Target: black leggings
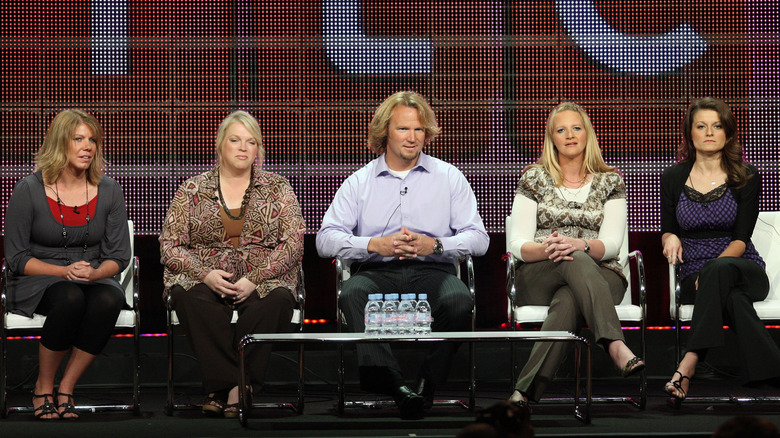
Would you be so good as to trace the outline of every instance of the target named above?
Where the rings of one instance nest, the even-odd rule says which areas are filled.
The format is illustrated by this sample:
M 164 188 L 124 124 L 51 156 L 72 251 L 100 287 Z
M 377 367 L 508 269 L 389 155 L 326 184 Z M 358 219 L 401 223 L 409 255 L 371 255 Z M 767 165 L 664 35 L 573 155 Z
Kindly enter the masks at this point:
M 46 315 L 46 319 L 42 329 L 41 344 L 52 351 L 66 351 L 72 346 L 94 355 L 99 354 L 110 338 L 121 310 L 125 303 L 123 290 L 111 285 L 95 283 L 87 284 L 68 281 L 60 281 L 48 287 L 34 313 Z

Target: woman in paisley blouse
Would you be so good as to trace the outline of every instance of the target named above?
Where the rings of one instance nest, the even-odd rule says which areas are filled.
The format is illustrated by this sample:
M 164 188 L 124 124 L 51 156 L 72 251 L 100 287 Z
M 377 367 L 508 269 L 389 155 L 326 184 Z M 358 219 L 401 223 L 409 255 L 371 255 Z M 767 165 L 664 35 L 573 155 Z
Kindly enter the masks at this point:
M 564 102 L 557 106 L 548 117 L 542 153 L 537 163 L 527 168 L 520 179 L 512 209 L 512 226 L 509 230 L 510 252 L 521 261 L 516 269 L 517 305 L 549 305 L 549 311 L 541 330 L 561 330 L 575 332 L 586 325 L 593 331 L 598 344 L 604 347 L 623 376 L 627 377 L 641 371 L 646 365 L 626 346 L 614 305 L 621 302 L 627 286 L 618 257 L 626 229 L 626 209 L 625 186 L 618 172 L 604 163 L 590 120 L 581 107 L 571 102 Z M 523 405 L 530 400 L 538 401 L 566 354 L 566 344 L 541 342 L 535 344 L 528 360 L 519 377 L 510 401 Z
M 236 111 L 223 120 L 217 134 L 217 167 L 187 180 L 177 190 L 165 219 L 160 239 L 165 286 L 199 363 L 206 397 L 203 406 L 203 413 L 234 418 L 238 413 L 238 372 L 237 342 L 246 334 L 291 331 L 290 323 L 296 302 L 295 293 L 302 256 L 305 226 L 297 199 L 289 183 L 281 176 L 262 170 L 261 166 L 264 156 L 261 133 L 257 122 L 248 112 Z M 271 348 L 263 346 L 247 351 L 248 376 L 256 393 L 261 387 Z M 234 328 L 231 324 L 233 309 L 238 311 L 239 319 Z
M 694 305 L 686 352 L 672 378 L 663 389 L 675 399 L 676 404 L 684 400 L 697 364 L 710 348 L 724 346 L 724 325 L 731 327 L 737 334 L 744 381 L 760 382 L 778 378 L 780 374 L 780 351 L 754 310 L 753 302 L 762 300 L 768 295 L 769 285 L 764 262 L 753 246 L 751 238 L 758 215 L 761 178 L 755 167 L 744 162 L 735 119 L 729 107 L 722 101 L 710 97 L 692 102 L 682 124 L 683 141 L 678 152 L 678 163 L 665 170 L 661 182 L 661 220 L 663 253 L 669 264 L 679 264 L 682 303 Z

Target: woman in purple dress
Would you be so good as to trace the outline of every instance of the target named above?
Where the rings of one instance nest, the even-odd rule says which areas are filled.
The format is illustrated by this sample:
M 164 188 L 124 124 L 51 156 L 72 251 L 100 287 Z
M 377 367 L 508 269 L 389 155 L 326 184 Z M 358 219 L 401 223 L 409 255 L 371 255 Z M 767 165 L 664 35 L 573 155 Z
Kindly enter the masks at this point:
M 682 304 L 695 304 L 686 352 L 671 380 L 665 384 L 664 390 L 679 404 L 686 396 L 697 364 L 711 348 L 723 346 L 725 342 L 723 326 L 727 325 L 737 333 L 743 378 L 748 382 L 759 382 L 777 378 L 780 374 L 780 351 L 756 313 L 752 303 L 763 300 L 768 295 L 769 285 L 764 262 L 751 243 L 751 236 L 757 220 L 761 179 L 756 169 L 743 160 L 735 119 L 729 107 L 721 100 L 704 98 L 691 103 L 682 125 L 683 142 L 678 152 L 679 162 L 665 170 L 661 180 L 662 202 L 661 221 L 663 253 L 669 264 L 680 264 Z

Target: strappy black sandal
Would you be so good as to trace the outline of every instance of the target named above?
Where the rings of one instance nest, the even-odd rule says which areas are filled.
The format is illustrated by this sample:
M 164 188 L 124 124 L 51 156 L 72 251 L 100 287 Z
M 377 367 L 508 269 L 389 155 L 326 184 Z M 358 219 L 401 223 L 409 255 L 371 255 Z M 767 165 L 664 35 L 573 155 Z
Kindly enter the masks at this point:
M 44 403 L 38 407 L 34 409 L 34 415 L 36 419 L 44 421 L 59 420 L 61 417 L 54 402 L 54 395 L 50 393 L 42 394 L 35 394 L 34 391 L 32 395 L 33 399 L 33 404 L 35 399 L 40 398 L 44 398 Z M 47 415 L 56 415 L 52 417 L 42 418 Z M 52 401 L 49 400 L 50 397 Z
M 682 401 L 684 401 L 687 396 L 686 391 L 682 388 L 682 384 L 684 380 L 688 380 L 690 385 L 690 377 L 683 375 L 680 371 L 676 371 L 672 376 L 679 374 L 680 378 L 677 380 L 672 380 L 666 383 L 664 387 L 664 392 L 671 396 L 674 400 L 673 401 L 673 407 L 678 408 L 680 407 Z
M 57 392 L 57 398 L 63 396 L 67 397 L 67 401 L 63 403 L 58 403 L 58 411 L 61 418 L 67 420 L 74 420 L 79 418 L 79 415 L 77 411 L 73 402 L 74 398 L 72 394 Z M 73 416 L 66 417 L 65 414 L 72 414 Z M 62 409 L 62 412 L 59 412 L 59 409 Z

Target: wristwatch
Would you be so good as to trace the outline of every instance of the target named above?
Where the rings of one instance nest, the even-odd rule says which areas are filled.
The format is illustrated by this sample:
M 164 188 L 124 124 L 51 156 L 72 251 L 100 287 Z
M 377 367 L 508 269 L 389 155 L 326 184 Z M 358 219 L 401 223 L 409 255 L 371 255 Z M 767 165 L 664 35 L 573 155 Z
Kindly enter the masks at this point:
M 587 254 L 589 254 L 591 248 L 590 247 L 585 239 L 581 239 L 585 244 L 584 252 Z
M 443 245 L 440 239 L 436 238 L 434 238 L 434 240 L 433 253 L 437 255 L 442 255 L 443 253 Z

